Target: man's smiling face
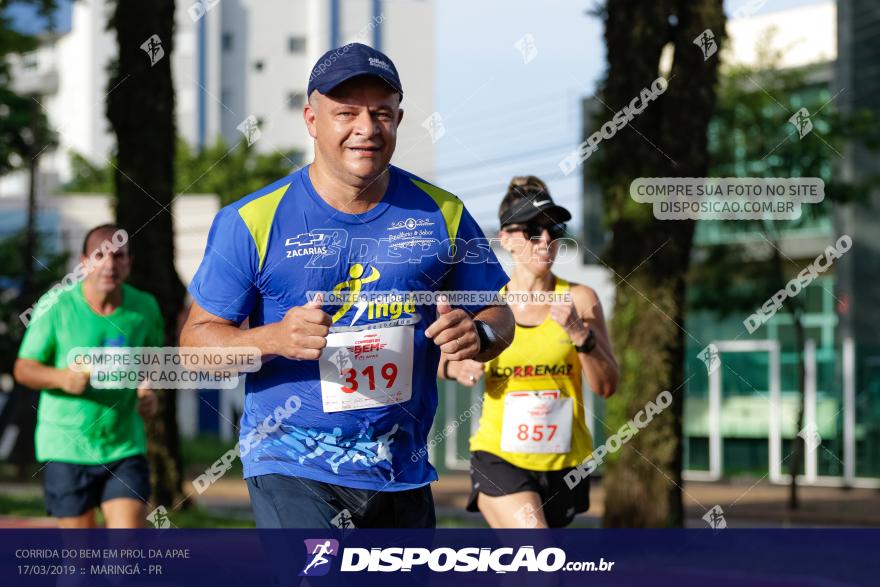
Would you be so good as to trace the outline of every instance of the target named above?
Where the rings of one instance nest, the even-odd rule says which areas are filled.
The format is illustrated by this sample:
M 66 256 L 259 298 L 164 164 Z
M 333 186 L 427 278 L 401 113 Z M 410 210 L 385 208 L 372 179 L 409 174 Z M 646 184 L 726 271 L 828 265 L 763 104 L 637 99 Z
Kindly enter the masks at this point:
M 304 109 L 304 118 L 310 134 L 315 140 L 316 157 L 336 176 L 352 184 L 361 183 L 373 180 L 388 167 L 396 145 L 397 129 L 402 119 L 403 111 L 400 107 L 400 94 L 380 79 L 372 76 L 358 76 L 340 84 L 327 95 L 314 91 Z

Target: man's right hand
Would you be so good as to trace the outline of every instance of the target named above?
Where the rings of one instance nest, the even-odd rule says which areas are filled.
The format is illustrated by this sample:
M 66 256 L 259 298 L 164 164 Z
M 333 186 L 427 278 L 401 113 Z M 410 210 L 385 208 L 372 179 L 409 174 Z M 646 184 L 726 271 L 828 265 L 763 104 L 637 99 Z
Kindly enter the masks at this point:
M 74 371 L 68 368 L 62 370 L 60 384 L 60 388 L 68 394 L 77 395 L 82 395 L 87 388 L 89 381 L 91 375 L 87 372 L 82 372 Z
M 330 316 L 322 310 L 322 299 L 319 297 L 301 306 L 289 309 L 283 319 L 273 327 L 272 346 L 275 350 L 274 354 L 290 359 L 305 360 L 315 360 L 319 358 L 323 349 L 328 344 L 326 339 L 332 322 Z

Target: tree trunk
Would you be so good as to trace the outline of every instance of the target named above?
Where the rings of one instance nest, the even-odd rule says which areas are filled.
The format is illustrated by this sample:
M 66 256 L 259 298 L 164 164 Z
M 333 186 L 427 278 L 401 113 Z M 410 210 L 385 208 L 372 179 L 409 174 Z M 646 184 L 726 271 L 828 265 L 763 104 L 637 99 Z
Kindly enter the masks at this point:
M 36 416 L 40 393 L 16 384 L 9 399 L 10 406 L 13 416 L 10 421 L 17 430 L 16 439 L 7 460 L 14 466 L 16 479 L 26 480 L 28 467 L 36 461 L 34 436 L 36 425 Z M 36 152 L 30 159 L 28 166 L 28 204 L 22 257 L 23 261 L 23 270 L 17 305 L 18 314 L 22 313 L 33 303 L 34 275 L 34 262 L 37 252 L 36 222 L 37 218 L 37 195 L 40 152 Z M 38 136 L 36 127 L 37 119 L 36 103 L 32 102 L 31 108 L 35 111 L 34 119 L 33 137 Z M 22 156 L 27 157 L 32 154 L 24 152 Z
M 798 434 L 804 428 L 805 394 L 805 364 L 804 360 L 805 334 L 802 317 L 805 310 L 803 305 L 797 298 L 793 297 L 787 300 L 786 305 L 792 318 L 795 335 L 795 350 L 797 358 L 798 380 L 797 388 L 799 392 L 798 411 L 795 435 L 792 442 L 791 460 L 789 464 L 790 477 L 788 507 L 792 511 L 798 509 L 799 505 L 797 489 L 797 477 L 804 454 L 805 440 Z M 765 239 L 772 244 L 773 265 L 779 289 L 784 289 L 788 281 L 782 259 L 779 238 L 769 239 L 765 233 Z M 777 236 L 779 231 L 774 231 Z
M 805 362 L 804 358 L 805 334 L 802 318 L 802 311 L 796 305 L 791 312 L 795 332 L 796 350 L 798 361 L 798 384 L 799 394 L 797 424 L 793 444 L 790 466 L 790 478 L 788 508 L 793 511 L 799 508 L 799 503 L 797 489 L 797 479 L 804 456 L 805 439 L 798 433 L 804 429 L 805 395 Z
M 660 221 L 653 217 L 650 205 L 636 204 L 629 196 L 629 184 L 638 177 L 705 177 L 708 168 L 707 129 L 714 110 L 718 55 L 704 60 L 702 51 L 692 43 L 707 29 L 711 29 L 718 44 L 725 37 L 722 0 L 664 0 L 648 3 L 608 0 L 605 14 L 608 73 L 599 96 L 603 105 L 596 127 L 609 120 L 657 79 L 661 52 L 668 42 L 675 50 L 667 90 L 610 139 L 600 143 L 593 176 L 601 184 L 613 237 L 604 259 L 617 275 L 611 333 L 622 371 L 618 392 L 608 403 L 607 425 L 611 434 L 665 390 L 673 392 L 673 403 L 606 462 L 604 526 L 650 527 L 683 525 L 682 483 L 682 422 L 685 350 L 685 277 L 688 271 L 694 225 L 694 221 Z M 691 340 L 701 350 L 709 341 Z
M 171 72 L 175 4 L 173 0 L 158 0 L 139 2 L 117 0 L 108 28 L 115 31 L 119 47 L 118 61 L 112 65 L 107 98 L 107 114 L 116 135 L 118 167 L 115 174 L 118 223 L 129 232 L 129 242 L 134 258 L 131 281 L 133 285 L 156 296 L 163 313 L 167 345 L 177 344 L 177 317 L 181 310 L 185 291 L 174 267 L 174 236 L 170 205 L 173 199 L 175 142 L 174 93 Z M 154 502 L 170 509 L 178 505 L 182 496 L 181 484 L 182 472 L 174 391 L 159 391 L 159 413 L 147 426 L 149 441 L 148 455 L 152 471 Z M 164 55 L 159 54 L 158 45 L 152 44 L 150 53 L 141 47 L 156 35 Z
M 25 231 L 23 272 L 19 296 L 22 301 L 22 311 L 29 305 L 27 301 L 31 298 L 33 286 L 34 266 L 34 259 L 37 253 L 36 248 L 37 195 L 39 166 L 39 152 L 31 158 L 28 167 L 28 205 Z

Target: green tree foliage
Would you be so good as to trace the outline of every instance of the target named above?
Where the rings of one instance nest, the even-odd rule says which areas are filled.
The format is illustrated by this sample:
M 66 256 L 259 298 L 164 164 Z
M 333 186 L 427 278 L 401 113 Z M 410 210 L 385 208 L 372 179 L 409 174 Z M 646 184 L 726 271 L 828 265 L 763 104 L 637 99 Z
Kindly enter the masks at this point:
M 176 168 L 174 192 L 178 195 L 189 193 L 214 193 L 220 196 L 223 206 L 286 175 L 302 164 L 303 154 L 296 151 L 261 154 L 248 147 L 244 140 L 230 147 L 221 139 L 217 139 L 212 145 L 201 151 L 191 148 L 183 139 L 178 139 L 175 164 Z M 66 192 L 88 192 L 107 193 L 113 191 L 113 167 L 109 165 L 103 167 L 95 165 L 81 155 L 73 153 L 71 157 L 73 179 L 63 187 Z
M 52 140 L 43 112 L 30 96 L 17 95 L 11 88 L 12 84 L 7 58 L 13 54 L 19 54 L 34 50 L 37 46 L 37 40 L 35 36 L 22 33 L 14 30 L 6 10 L 11 3 L 7 0 L 0 0 L 0 176 L 23 165 Z M 17 4 L 31 4 L 37 8 L 39 14 L 50 21 L 56 5 L 55 0 L 22 0 Z
M 38 44 L 37 38 L 13 29 L 6 10 L 11 2 L 0 0 L 0 175 L 26 168 L 28 176 L 27 212 L 24 233 L 3 243 L 4 254 L 13 254 L 9 247 L 18 246 L 19 272 L 14 278 L 14 288 L 3 291 L 3 298 L 0 302 L 0 328 L 7 330 L 0 335 L 4 342 L 0 347 L 0 372 L 8 373 L 15 357 L 22 332 L 16 319 L 34 300 L 40 291 L 40 281 L 46 277 L 46 271 L 33 267 L 40 250 L 36 228 L 36 187 L 40 155 L 55 144 L 55 137 L 49 126 L 38 95 L 20 95 L 13 91 L 8 58 L 12 55 L 34 50 Z M 16 465 L 19 475 L 23 475 L 26 466 L 34 461 L 33 436 L 37 396 L 30 390 L 16 387 L 7 405 L 8 421 L 19 429 L 9 460 Z M 47 23 L 50 29 L 54 27 L 53 15 L 56 7 L 56 0 L 19 0 L 18 5 L 28 4 L 37 8 L 37 12 Z M 9 292 L 15 292 L 14 300 L 8 297 Z
M 187 146 L 185 142 L 178 140 L 177 153 L 177 174 L 176 189 L 178 193 L 214 193 L 220 196 L 222 205 L 226 205 L 283 177 L 303 164 L 303 153 L 294 151 L 286 152 L 259 153 L 253 148 L 249 148 L 243 139 L 230 147 L 221 139 L 219 139 L 199 153 Z
M 72 179 L 63 186 L 63 191 L 71 193 L 114 193 L 113 175 L 114 177 L 115 156 L 111 161 L 112 165 L 101 166 L 93 164 L 90 160 L 76 152 L 70 152 Z

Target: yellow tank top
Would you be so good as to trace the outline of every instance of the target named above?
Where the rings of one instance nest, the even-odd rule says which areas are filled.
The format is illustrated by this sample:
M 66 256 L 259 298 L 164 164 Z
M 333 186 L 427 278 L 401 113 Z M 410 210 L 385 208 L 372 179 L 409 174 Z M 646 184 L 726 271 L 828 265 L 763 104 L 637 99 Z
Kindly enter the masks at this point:
M 496 358 L 485 364 L 485 386 L 479 428 L 470 440 L 470 451 L 485 451 L 500 457 L 517 466 L 528 470 L 549 471 L 572 467 L 583 461 L 592 451 L 592 439 L 584 418 L 582 391 L 581 365 L 570 337 L 549 313 L 544 321 L 535 327 L 516 325 L 514 343 Z M 501 449 L 502 426 L 504 417 L 505 396 L 513 392 L 559 390 L 559 398 L 572 398 L 572 419 L 571 445 L 569 453 L 534 453 L 508 452 Z M 556 277 L 555 294 L 562 294 L 570 290 L 569 282 Z

